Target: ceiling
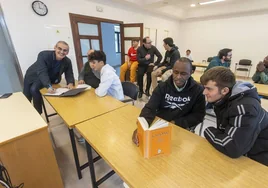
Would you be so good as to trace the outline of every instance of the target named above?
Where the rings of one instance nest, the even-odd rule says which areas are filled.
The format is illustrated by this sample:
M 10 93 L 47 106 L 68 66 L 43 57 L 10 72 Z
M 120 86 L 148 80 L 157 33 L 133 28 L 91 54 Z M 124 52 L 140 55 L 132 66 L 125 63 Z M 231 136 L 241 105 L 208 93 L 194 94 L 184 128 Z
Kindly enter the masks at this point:
M 98 2 L 113 2 L 118 4 L 122 4 L 126 6 L 131 6 L 131 7 L 143 9 L 143 10 L 158 14 L 162 16 L 170 17 L 174 19 L 181 20 L 198 19 L 211 18 L 219 16 L 230 16 L 248 14 L 268 13 L 268 0 L 226 0 L 222 2 L 215 3 L 201 6 L 197 3 L 207 2 L 212 0 L 98 0 Z M 190 4 L 195 4 L 195 7 L 191 7 Z

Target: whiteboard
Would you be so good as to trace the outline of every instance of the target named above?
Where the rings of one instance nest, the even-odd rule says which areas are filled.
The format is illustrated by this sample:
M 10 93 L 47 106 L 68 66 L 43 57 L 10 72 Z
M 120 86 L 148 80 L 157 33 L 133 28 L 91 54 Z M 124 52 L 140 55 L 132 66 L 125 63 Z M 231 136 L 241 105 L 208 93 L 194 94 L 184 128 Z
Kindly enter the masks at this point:
M 68 43 L 70 48 L 69 52 L 74 52 L 73 46 L 72 43 L 72 36 L 70 28 L 68 26 L 60 25 L 46 25 L 44 26 L 45 30 L 45 33 L 47 41 L 47 49 L 51 50 L 54 49 L 55 44 L 59 41 L 64 41 Z

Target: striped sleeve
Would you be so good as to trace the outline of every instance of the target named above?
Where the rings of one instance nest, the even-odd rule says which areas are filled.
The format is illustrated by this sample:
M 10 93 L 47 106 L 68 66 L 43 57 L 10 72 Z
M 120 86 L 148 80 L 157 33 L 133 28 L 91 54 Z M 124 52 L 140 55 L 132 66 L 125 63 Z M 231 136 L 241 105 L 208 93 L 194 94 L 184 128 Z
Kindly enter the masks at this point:
M 205 130 L 204 134 L 206 138 L 216 149 L 232 158 L 236 158 L 247 153 L 253 145 L 257 137 L 258 127 L 258 115 L 257 111 L 253 105 L 246 105 L 240 104 L 235 107 L 228 109 L 228 114 L 225 120 L 221 121 L 226 124 L 221 125 L 222 129 L 218 129 L 213 127 L 209 127 Z

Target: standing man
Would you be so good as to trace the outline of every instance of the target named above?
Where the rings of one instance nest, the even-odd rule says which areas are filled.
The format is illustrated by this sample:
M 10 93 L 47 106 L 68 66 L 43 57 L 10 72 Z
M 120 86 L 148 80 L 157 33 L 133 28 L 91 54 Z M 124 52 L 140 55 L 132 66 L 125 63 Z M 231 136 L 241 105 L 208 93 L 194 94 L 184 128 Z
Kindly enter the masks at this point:
M 252 79 L 255 83 L 264 84 L 268 84 L 268 56 L 266 56 L 263 61 L 264 62 L 261 62 L 257 65 L 255 74 L 253 75 Z
M 213 67 L 218 66 L 228 67 L 228 68 L 230 67 L 230 63 L 232 58 L 232 49 L 227 48 L 223 48 L 225 49 L 220 50 L 218 54 L 218 56 L 213 57 L 213 58 L 207 68 L 206 71 Z
M 161 62 L 162 58 L 162 56 L 156 47 L 151 44 L 152 42 L 150 38 L 149 37 L 145 37 L 143 40 L 143 45 L 138 48 L 137 51 L 138 68 L 138 77 L 139 93 L 138 97 L 141 98 L 144 92 L 143 91 L 143 77 L 146 72 L 147 74 L 147 83 L 145 93 L 148 96 L 150 96 L 150 92 L 151 80 L 151 74 L 153 67 L 157 65 Z M 158 56 L 157 57 L 157 60 L 154 64 L 154 55 Z
M 127 70 L 130 69 L 130 82 L 134 83 L 136 80 L 136 72 L 138 67 L 137 54 L 137 50 L 139 43 L 139 39 L 133 39 L 132 42 L 132 47 L 129 48 L 128 53 L 128 58 L 126 62 L 121 66 L 120 71 L 120 78 L 121 82 L 125 81 L 125 75 Z
M 163 40 L 163 47 L 164 47 L 166 51 L 164 59 L 164 61 L 160 64 L 154 68 L 154 70 L 151 75 L 152 77 L 152 90 L 154 90 L 156 88 L 157 84 L 157 77 L 161 77 L 163 82 L 167 80 L 172 74 L 172 69 L 174 65 L 175 62 L 180 58 L 180 54 L 178 50 L 178 48 L 174 43 L 172 38 L 168 37 Z
M 68 88 L 71 89 L 74 87 L 74 78 L 71 60 L 66 56 L 69 52 L 69 45 L 63 41 L 59 41 L 55 46 L 53 51 L 43 51 L 38 54 L 37 61 L 29 67 L 26 73 L 24 80 L 24 86 L 23 93 L 30 102 L 33 98 L 33 103 L 35 108 L 39 114 L 42 114 L 42 98 L 41 94 L 39 90 L 45 87 L 47 88 L 49 93 L 54 93 L 55 89 L 52 86 L 52 84 L 58 84 L 61 80 L 61 76 L 64 72 Z

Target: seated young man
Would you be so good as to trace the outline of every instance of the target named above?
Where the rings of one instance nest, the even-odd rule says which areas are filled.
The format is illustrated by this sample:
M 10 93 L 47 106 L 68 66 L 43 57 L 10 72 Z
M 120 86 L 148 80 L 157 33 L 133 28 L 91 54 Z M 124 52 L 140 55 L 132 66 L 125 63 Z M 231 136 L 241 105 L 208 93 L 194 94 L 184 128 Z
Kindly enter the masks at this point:
M 166 81 L 170 76 L 172 73 L 172 69 L 174 65 L 174 64 L 180 57 L 180 52 L 178 51 L 178 47 L 173 43 L 173 39 L 169 37 L 163 40 L 163 47 L 164 47 L 166 51 L 165 56 L 163 62 L 158 65 L 154 67 L 154 71 L 151 73 L 152 83 L 152 90 L 154 90 L 156 88 L 157 84 L 157 77 L 161 77 L 162 82 L 163 81 Z
M 193 59 L 191 55 L 191 50 L 189 48 L 186 52 L 186 56 L 192 63 L 193 61 Z
M 109 95 L 119 100 L 123 100 L 124 96 L 123 92 L 122 85 L 119 78 L 116 74 L 116 72 L 114 68 L 107 64 L 106 63 L 106 56 L 104 52 L 102 51 L 94 51 L 88 56 L 88 60 L 92 63 L 92 67 L 94 71 L 96 71 L 100 72 L 100 82 L 99 86 L 95 91 L 96 94 L 100 97 L 102 97 L 106 95 Z
M 78 80 L 78 84 L 87 84 L 96 89 L 98 86 L 99 88 L 100 78 L 100 72 L 93 70 L 93 63 L 88 61 L 88 62 L 85 63 L 79 75 Z M 94 50 L 89 50 L 87 54 L 90 55 L 90 53 L 94 52 Z
M 267 55 L 264 59 L 264 61 L 259 63 L 256 68 L 256 71 L 252 78 L 252 79 L 255 83 L 264 84 L 268 84 L 268 57 Z
M 208 102 L 213 103 L 217 121 L 217 128 L 209 127 L 205 130 L 204 134 L 207 140 L 219 151 L 230 157 L 235 158 L 245 155 L 254 160 L 268 166 L 268 114 L 261 106 L 256 88 L 250 83 L 240 81 L 236 82 L 234 74 L 228 68 L 222 67 L 216 67 L 205 72 L 200 79 L 205 88 L 203 93 L 206 97 Z
M 230 67 L 230 65 L 232 57 L 232 49 L 227 48 L 223 48 L 225 49 L 220 50 L 218 54 L 218 56 L 213 57 L 213 58 L 209 64 L 206 70 L 206 71 L 212 68 L 217 66 Z
M 151 98 L 142 110 L 140 116 L 145 118 L 150 125 L 156 116 L 157 116 L 168 121 L 173 121 L 177 125 L 183 128 L 190 130 L 197 125 L 203 121 L 205 114 L 205 98 L 203 94 L 203 87 L 193 80 L 191 76 L 192 70 L 192 64 L 188 58 L 181 58 L 176 61 L 173 67 L 173 72 L 167 81 L 160 83 L 153 92 Z M 134 143 L 138 145 L 137 131 L 135 130 L 132 138 Z

